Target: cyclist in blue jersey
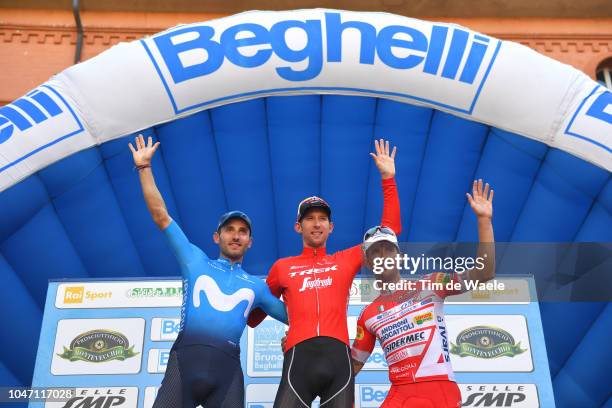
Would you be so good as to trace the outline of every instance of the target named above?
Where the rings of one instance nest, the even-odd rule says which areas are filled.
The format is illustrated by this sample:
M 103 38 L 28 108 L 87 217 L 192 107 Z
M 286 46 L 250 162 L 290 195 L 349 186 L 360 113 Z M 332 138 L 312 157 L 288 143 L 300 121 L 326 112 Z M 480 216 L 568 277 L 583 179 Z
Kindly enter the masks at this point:
M 217 230 L 213 235 L 214 242 L 219 245 L 220 255 L 218 259 L 211 259 L 198 247 L 191 244 L 176 222 L 169 215 L 162 197 L 156 186 L 151 167 L 151 160 L 160 143 L 153 144 L 150 136 L 146 145 L 143 135 L 138 135 L 135 140 L 136 147 L 129 144 L 140 180 L 147 207 L 155 223 L 165 234 L 180 265 L 183 281 L 183 299 L 179 334 L 171 350 L 166 372 L 153 407 L 158 408 L 194 408 L 200 404 L 205 408 L 238 408 L 244 406 L 244 380 L 239 358 L 239 341 L 251 310 L 259 306 L 277 320 L 287 323 L 287 316 L 284 304 L 271 294 L 265 282 L 246 273 L 241 266 L 244 255 L 252 243 L 252 228 L 250 218 L 241 211 L 231 211 L 221 216 Z

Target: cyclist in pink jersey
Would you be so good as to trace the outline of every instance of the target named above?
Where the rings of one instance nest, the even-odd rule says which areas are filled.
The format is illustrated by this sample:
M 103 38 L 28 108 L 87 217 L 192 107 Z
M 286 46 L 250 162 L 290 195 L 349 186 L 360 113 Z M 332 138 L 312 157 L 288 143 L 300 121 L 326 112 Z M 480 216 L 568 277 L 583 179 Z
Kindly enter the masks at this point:
M 386 268 L 377 276 L 380 295 L 362 311 L 357 323 L 357 333 L 351 349 L 355 374 L 361 370 L 372 351 L 377 338 L 388 362 L 391 387 L 381 408 L 456 408 L 461 406 L 461 397 L 459 389 L 455 382 L 449 356 L 448 339 L 443 309 L 444 298 L 467 291 L 465 283 L 469 281 L 485 282 L 495 277 L 495 260 L 493 228 L 491 223 L 493 190 L 489 190 L 489 185 L 480 180 L 474 181 L 472 195 L 467 194 L 468 201 L 478 220 L 478 234 L 479 238 L 478 257 L 482 257 L 482 267 L 470 269 L 462 273 L 435 272 L 414 280 L 414 290 L 393 290 L 393 284 L 400 283 L 401 278 L 397 267 Z M 369 269 L 385 263 L 379 261 L 388 258 L 396 259 L 399 249 L 396 236 L 391 229 L 384 227 L 373 227 L 365 233 L 363 247 Z M 432 283 L 442 283 L 443 289 L 432 288 Z M 456 288 L 448 289 L 455 284 Z

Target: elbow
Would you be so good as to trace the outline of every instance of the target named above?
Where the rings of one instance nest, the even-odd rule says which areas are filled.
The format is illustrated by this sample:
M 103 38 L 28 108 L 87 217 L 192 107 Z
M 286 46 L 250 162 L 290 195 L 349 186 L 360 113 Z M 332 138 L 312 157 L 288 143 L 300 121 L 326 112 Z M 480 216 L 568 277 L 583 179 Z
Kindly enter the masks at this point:
M 157 210 L 152 212 L 152 216 L 153 220 L 160 230 L 164 230 L 171 222 L 171 219 L 167 211 L 163 210 Z

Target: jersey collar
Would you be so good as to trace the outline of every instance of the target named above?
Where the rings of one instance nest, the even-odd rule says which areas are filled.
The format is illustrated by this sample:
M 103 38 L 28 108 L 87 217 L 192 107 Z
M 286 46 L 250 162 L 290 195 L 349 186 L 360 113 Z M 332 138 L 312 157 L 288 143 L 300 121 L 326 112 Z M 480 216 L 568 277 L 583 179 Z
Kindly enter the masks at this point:
M 312 257 L 316 257 L 325 256 L 326 254 L 326 247 L 314 248 L 307 247 L 303 247 L 302 256 Z

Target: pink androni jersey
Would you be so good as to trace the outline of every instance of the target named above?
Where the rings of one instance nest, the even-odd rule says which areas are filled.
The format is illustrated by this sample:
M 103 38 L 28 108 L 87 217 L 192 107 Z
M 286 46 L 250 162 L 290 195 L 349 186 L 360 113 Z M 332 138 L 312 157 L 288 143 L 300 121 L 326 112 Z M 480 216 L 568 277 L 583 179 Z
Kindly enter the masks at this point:
M 380 296 L 364 308 L 357 322 L 357 333 L 352 348 L 352 357 L 364 364 L 373 350 L 376 339 L 379 341 L 389 366 L 389 378 L 392 384 L 400 385 L 433 380 L 447 380 L 454 381 L 454 375 L 450 362 L 448 335 L 444 317 L 443 304 L 445 297 L 461 293 L 464 290 L 434 290 L 426 284 L 417 283 L 415 291 L 400 291 Z M 440 273 L 423 276 L 419 281 L 444 284 L 461 282 L 460 276 L 454 273 Z

